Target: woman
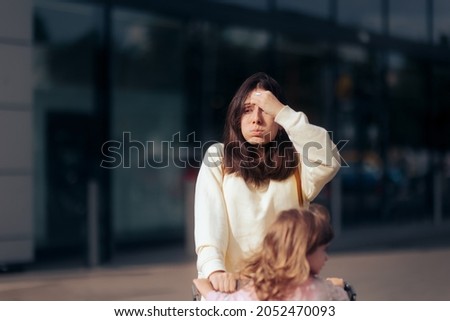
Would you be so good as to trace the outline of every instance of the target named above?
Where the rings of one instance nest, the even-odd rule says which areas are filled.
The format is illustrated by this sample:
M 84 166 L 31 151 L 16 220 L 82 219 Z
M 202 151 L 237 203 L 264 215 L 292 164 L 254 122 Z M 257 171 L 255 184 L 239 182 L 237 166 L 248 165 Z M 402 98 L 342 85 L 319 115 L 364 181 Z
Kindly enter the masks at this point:
M 236 93 L 229 106 L 226 120 L 223 144 L 214 144 L 207 150 L 196 182 L 195 203 L 195 237 L 198 274 L 199 278 L 208 278 L 215 290 L 226 292 L 235 291 L 237 266 L 249 252 L 258 247 L 262 241 L 266 229 L 275 219 L 275 214 L 287 209 L 307 206 L 319 193 L 325 184 L 331 180 L 340 168 L 339 155 L 326 130 L 308 123 L 305 113 L 295 111 L 287 105 L 279 85 L 274 79 L 264 73 L 257 73 L 245 80 Z

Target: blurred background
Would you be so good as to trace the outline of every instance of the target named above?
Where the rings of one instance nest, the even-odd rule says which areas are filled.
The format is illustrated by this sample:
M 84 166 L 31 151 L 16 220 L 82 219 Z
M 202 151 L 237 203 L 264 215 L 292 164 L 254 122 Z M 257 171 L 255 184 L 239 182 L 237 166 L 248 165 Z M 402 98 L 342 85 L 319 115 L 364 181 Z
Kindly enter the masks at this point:
M 336 177 L 318 196 L 316 201 L 329 206 L 340 242 L 335 249 L 350 250 L 359 247 L 442 244 L 442 235 L 449 235 L 450 193 L 450 0 L 242 0 L 167 0 L 163 1 L 119 0 L 0 0 L 0 266 L 5 270 L 20 266 L 29 269 L 62 264 L 74 267 L 107 264 L 132 253 L 159 250 L 166 247 L 183 249 L 188 258 L 193 256 L 193 188 L 203 146 L 222 139 L 225 112 L 231 97 L 245 78 L 258 71 L 266 71 L 281 84 L 292 107 L 307 114 L 311 123 L 327 128 L 340 148 L 344 166 Z M 151 166 L 148 160 L 167 162 L 168 166 Z M 120 162 L 114 163 L 111 155 L 120 156 Z M 168 149 L 168 141 L 180 148 Z M 179 166 L 180 162 L 189 161 L 189 166 Z M 117 142 L 105 149 L 105 143 Z

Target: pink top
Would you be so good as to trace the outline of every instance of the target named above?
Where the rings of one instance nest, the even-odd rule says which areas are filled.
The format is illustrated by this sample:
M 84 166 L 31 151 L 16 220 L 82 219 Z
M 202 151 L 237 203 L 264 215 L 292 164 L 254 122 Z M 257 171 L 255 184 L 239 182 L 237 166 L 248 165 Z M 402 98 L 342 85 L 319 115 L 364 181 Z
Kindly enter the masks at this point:
M 308 280 L 294 290 L 292 294 L 287 297 L 286 301 L 348 301 L 349 299 L 346 292 L 340 287 L 334 285 L 329 281 L 316 277 L 310 277 Z M 244 287 L 233 293 L 226 293 L 214 291 L 209 292 L 206 297 L 206 300 L 213 301 L 249 301 L 247 300 L 257 301 L 258 299 L 253 287 L 250 285 Z

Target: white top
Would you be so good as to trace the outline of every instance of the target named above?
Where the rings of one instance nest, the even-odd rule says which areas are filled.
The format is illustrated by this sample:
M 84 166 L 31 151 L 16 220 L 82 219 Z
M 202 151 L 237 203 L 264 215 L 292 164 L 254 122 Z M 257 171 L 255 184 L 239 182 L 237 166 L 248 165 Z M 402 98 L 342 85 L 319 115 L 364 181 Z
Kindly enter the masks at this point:
M 207 151 L 204 158 L 197 178 L 195 196 L 195 238 L 198 274 L 199 278 L 207 278 L 213 271 L 224 270 L 230 272 L 235 272 L 239 269 L 238 265 L 245 256 L 257 248 L 264 237 L 267 226 L 273 222 L 276 214 L 286 210 L 299 207 L 295 174 L 283 181 L 276 181 L 272 180 L 265 186 L 257 189 L 246 184 L 244 180 L 234 173 L 230 175 L 224 175 L 222 163 L 223 155 L 223 144 L 214 144 Z M 296 150 L 301 156 L 301 175 L 303 199 L 306 205 L 314 199 L 322 189 L 335 175 L 340 167 L 340 155 L 325 129 L 308 123 L 308 119 L 304 113 L 295 111 L 286 105 L 275 117 L 275 121 L 285 129 Z

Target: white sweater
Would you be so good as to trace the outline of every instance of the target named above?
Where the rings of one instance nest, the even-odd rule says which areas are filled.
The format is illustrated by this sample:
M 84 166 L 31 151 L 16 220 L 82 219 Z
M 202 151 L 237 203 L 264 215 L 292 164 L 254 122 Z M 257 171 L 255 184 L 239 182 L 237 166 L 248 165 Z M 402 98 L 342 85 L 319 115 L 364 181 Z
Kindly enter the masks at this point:
M 223 152 L 223 144 L 214 144 L 207 150 L 197 178 L 195 196 L 195 242 L 196 246 L 198 277 L 207 278 L 212 272 L 220 270 L 235 272 L 239 269 L 239 265 L 246 256 L 258 247 L 264 237 L 267 226 L 273 222 L 277 214 L 285 210 L 299 207 L 296 179 L 294 175 L 283 181 L 277 181 L 271 180 L 267 186 L 257 189 L 246 184 L 244 180 L 235 174 L 224 175 L 222 166 Z M 303 199 L 306 205 L 316 197 L 324 186 L 334 177 L 340 167 L 340 157 L 336 147 L 330 139 L 326 130 L 320 127 L 309 124 L 305 113 L 293 111 L 289 106 L 285 106 L 275 117 L 275 121 L 285 129 L 296 150 L 301 156 L 301 175 Z

